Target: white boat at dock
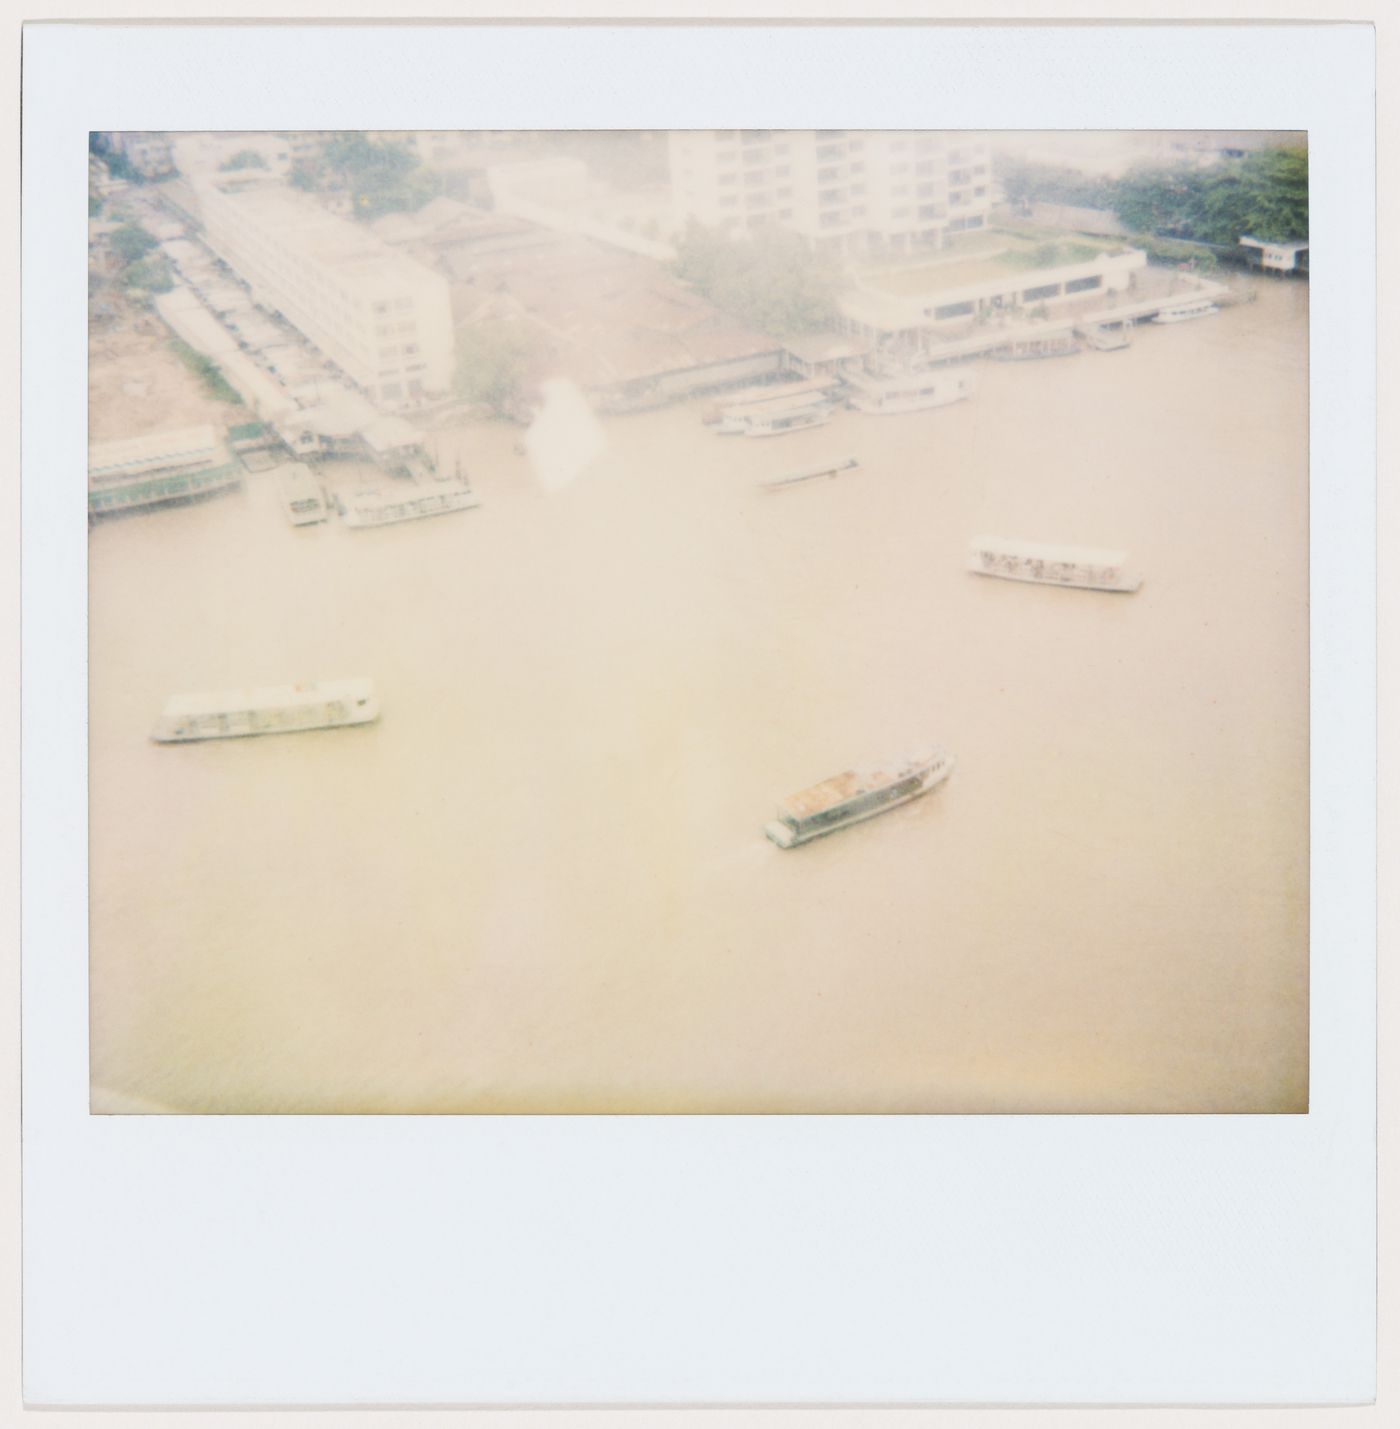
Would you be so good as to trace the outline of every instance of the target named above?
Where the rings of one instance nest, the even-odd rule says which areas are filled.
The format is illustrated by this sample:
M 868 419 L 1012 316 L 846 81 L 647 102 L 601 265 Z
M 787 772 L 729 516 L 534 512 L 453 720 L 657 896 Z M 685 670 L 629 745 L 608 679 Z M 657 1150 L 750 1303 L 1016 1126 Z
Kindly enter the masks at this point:
M 971 543 L 969 569 L 978 574 L 1028 582 L 1112 592 L 1134 592 L 1142 585 L 1141 578 L 1127 570 L 1128 554 L 1123 551 L 1030 543 L 983 535 Z
M 937 786 L 951 774 L 954 764 L 952 756 L 938 748 L 921 750 L 877 767 L 843 772 L 789 797 L 778 806 L 776 819 L 765 826 L 765 835 L 781 848 L 791 848 L 899 806 Z
M 702 414 L 702 423 L 715 426 L 727 417 L 743 415 L 747 411 L 779 401 L 786 401 L 799 398 L 811 401 L 826 399 L 837 384 L 835 379 L 816 378 L 796 381 L 776 382 L 755 386 L 719 396 Z
M 817 425 L 829 419 L 832 407 L 825 390 L 804 390 L 800 391 L 777 392 L 767 400 L 724 411 L 716 428 L 720 435 L 771 435 L 802 426 Z
M 401 489 L 364 489 L 336 498 L 336 505 L 346 526 L 356 528 L 375 527 L 473 508 L 480 505 L 480 499 L 463 483 L 435 479 L 411 484 L 404 483 Z
M 1219 313 L 1219 306 L 1210 297 L 1198 297 L 1169 306 L 1164 306 L 1150 321 L 1159 324 L 1173 323 L 1191 320 Z
M 329 518 L 329 509 L 321 486 L 309 468 L 301 463 L 291 463 L 281 467 L 277 474 L 280 500 L 289 522 L 295 526 L 324 521 Z
M 956 367 L 938 370 L 925 368 L 888 367 L 881 369 L 854 369 L 843 373 L 844 380 L 852 390 L 849 398 L 851 406 L 862 413 L 883 415 L 918 411 L 950 404 L 968 398 L 975 389 L 975 375 L 969 367 Z
M 817 404 L 770 411 L 753 415 L 743 429 L 743 435 L 747 437 L 764 437 L 781 435 L 811 427 L 823 425 L 831 419 L 833 408 L 830 403 Z
M 852 456 L 835 458 L 777 476 L 762 479 L 758 484 L 765 489 L 774 490 L 816 479 L 827 477 L 834 477 L 842 473 L 859 467 L 858 459 Z
M 330 728 L 367 723 L 379 718 L 379 703 L 371 679 L 355 678 L 334 681 L 175 696 L 168 702 L 150 737 L 157 742 L 182 742 Z

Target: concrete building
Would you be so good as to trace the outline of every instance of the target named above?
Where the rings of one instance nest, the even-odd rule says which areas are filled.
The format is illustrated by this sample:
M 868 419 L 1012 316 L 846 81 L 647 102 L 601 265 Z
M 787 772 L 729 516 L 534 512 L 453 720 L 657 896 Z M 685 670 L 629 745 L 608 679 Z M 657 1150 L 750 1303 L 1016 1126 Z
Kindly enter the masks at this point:
M 1006 253 L 960 261 L 932 263 L 922 270 L 903 270 L 883 282 L 872 274 L 838 297 L 840 331 L 875 346 L 894 346 L 925 351 L 940 347 L 951 338 L 971 337 L 978 325 L 1017 320 L 1040 310 L 1049 318 L 1063 317 L 1091 300 L 1127 295 L 1139 282 L 1146 269 L 1146 253 L 1130 248 L 1107 249 L 1069 261 L 1059 256 L 1042 265 L 1025 266 L 1022 260 L 1033 245 L 1008 239 Z M 996 346 L 993 328 L 987 327 L 972 345 Z
M 738 237 L 770 224 L 793 230 L 821 249 L 850 254 L 898 253 L 941 245 L 948 235 L 985 226 L 992 199 L 986 146 L 979 138 L 954 134 L 828 130 L 701 130 L 672 132 L 669 139 L 671 181 L 677 220 L 695 220 Z
M 278 186 L 231 194 L 215 183 L 198 184 L 205 243 L 248 284 L 255 302 L 282 316 L 373 400 L 393 406 L 447 391 L 453 379 L 454 340 L 449 289 L 445 279 L 407 256 L 395 252 L 362 227 L 330 215 L 314 203 Z

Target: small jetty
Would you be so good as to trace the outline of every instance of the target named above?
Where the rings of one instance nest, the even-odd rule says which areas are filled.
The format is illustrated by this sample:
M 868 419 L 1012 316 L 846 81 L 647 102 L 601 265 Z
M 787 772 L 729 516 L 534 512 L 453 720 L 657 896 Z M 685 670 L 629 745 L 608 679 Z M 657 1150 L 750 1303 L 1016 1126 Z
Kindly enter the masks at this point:
M 765 490 L 778 490 L 816 479 L 833 477 L 859 467 L 859 462 L 853 455 L 831 459 L 779 475 L 761 479 L 758 484 Z
M 1113 351 L 1128 348 L 1130 344 L 1127 325 L 1123 323 L 1113 324 L 1086 324 L 1075 329 L 1076 335 L 1090 348 L 1097 351 Z

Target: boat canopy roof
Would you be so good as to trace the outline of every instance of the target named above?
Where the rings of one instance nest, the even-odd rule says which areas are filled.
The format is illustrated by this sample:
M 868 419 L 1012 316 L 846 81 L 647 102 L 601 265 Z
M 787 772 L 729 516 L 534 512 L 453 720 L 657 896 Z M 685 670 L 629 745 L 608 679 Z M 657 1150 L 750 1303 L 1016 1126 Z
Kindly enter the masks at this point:
M 333 700 L 354 700 L 373 697 L 373 681 L 364 677 L 285 686 L 255 687 L 214 692 L 179 695 L 170 699 L 163 712 L 166 717 L 186 717 L 245 711 L 297 708 L 322 705 Z
M 1123 550 L 1028 542 L 995 536 L 979 536 L 970 543 L 974 552 L 990 552 L 1000 555 L 1058 563 L 1070 563 L 1078 565 L 1119 567 L 1125 564 L 1130 556 Z
M 779 816 L 798 821 L 820 814 L 860 796 L 922 774 L 939 756 L 936 751 L 921 751 L 883 764 L 844 772 L 824 780 L 785 799 L 778 807 Z

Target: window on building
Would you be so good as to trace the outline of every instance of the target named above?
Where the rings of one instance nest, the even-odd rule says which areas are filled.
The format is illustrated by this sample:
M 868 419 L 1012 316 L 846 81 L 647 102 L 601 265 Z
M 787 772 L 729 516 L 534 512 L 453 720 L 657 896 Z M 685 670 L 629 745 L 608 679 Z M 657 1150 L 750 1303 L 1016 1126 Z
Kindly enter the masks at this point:
M 937 320 L 948 319 L 961 316 L 971 315 L 974 311 L 975 305 L 971 300 L 934 307 L 932 316 Z
M 1022 294 L 1022 301 L 1028 303 L 1059 296 L 1061 286 L 1057 283 L 1026 289 Z
M 1065 294 L 1086 291 L 1100 287 L 1102 282 L 1102 276 L 1095 275 L 1068 281 L 1064 284 Z

